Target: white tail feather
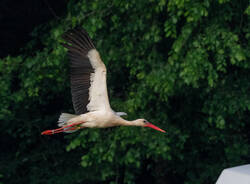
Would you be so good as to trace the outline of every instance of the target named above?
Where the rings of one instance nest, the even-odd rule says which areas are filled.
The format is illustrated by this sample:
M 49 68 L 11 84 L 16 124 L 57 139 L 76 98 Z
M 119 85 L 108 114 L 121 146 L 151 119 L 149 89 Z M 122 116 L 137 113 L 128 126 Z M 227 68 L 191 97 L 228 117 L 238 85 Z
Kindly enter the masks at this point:
M 78 115 L 75 115 L 67 113 L 62 113 L 59 118 L 58 122 L 58 126 L 61 127 L 67 125 L 67 122 L 71 119 L 77 116 Z
M 58 126 L 61 127 L 66 126 L 68 121 L 73 118 L 77 116 L 78 115 L 75 115 L 67 113 L 62 113 L 59 118 L 58 122 Z M 78 130 L 71 130 L 69 131 L 63 131 L 66 133 L 72 133 Z

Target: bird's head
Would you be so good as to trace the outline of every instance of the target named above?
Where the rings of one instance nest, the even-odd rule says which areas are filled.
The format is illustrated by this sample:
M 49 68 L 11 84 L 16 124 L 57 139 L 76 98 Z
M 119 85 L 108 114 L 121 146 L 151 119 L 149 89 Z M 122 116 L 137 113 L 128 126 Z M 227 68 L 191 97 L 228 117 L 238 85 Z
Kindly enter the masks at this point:
M 149 127 L 151 128 L 165 133 L 166 131 L 163 130 L 156 126 L 144 119 L 138 119 L 134 121 L 134 125 L 136 126 Z

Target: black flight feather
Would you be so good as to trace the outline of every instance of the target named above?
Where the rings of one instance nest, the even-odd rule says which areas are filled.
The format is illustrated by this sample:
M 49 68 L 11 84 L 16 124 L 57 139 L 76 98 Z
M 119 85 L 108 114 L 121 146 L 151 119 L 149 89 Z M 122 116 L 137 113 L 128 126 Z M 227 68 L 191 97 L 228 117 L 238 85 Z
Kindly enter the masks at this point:
M 90 50 L 95 49 L 94 45 L 88 34 L 84 29 L 80 28 L 76 28 L 68 31 L 62 37 L 67 43 L 62 45 L 68 49 L 68 54 L 70 61 L 70 68 L 71 84 L 71 88 L 72 100 L 75 112 L 77 115 L 86 113 L 87 111 L 87 107 L 86 107 L 89 102 L 90 77 L 91 73 L 94 73 L 94 68 L 93 68 L 87 55 Z

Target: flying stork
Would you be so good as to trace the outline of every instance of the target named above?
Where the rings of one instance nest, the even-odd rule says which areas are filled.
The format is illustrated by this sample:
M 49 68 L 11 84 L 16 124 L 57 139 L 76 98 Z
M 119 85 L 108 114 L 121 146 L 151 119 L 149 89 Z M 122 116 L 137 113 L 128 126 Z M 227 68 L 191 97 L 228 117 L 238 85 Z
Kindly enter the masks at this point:
M 120 117 L 127 114 L 123 112 L 114 112 L 110 106 L 107 90 L 106 79 L 106 68 L 100 57 L 100 56 L 88 34 L 83 28 L 77 28 L 68 31 L 62 36 L 66 43 L 62 45 L 67 48 L 70 61 L 71 93 L 75 114 L 62 113 L 59 118 L 58 125 L 60 128 L 52 130 L 47 130 L 40 133 L 43 135 L 50 135 L 61 132 L 71 133 L 83 128 L 103 128 L 117 126 L 134 126 L 149 127 L 162 132 L 166 132 L 144 119 L 139 119 L 131 121 L 126 120 Z

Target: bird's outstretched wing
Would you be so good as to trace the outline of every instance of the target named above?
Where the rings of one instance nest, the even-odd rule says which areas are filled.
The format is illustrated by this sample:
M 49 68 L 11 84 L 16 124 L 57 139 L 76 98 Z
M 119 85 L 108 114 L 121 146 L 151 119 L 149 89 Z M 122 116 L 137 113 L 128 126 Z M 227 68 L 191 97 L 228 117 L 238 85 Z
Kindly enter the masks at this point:
M 76 114 L 82 114 L 88 111 L 107 110 L 111 109 L 110 107 L 107 90 L 106 79 L 106 68 L 100 57 L 100 56 L 88 34 L 85 30 L 81 28 L 70 30 L 63 35 L 63 39 L 68 43 L 62 45 L 68 49 L 68 54 L 70 59 L 71 79 L 71 89 L 72 99 L 74 107 Z

